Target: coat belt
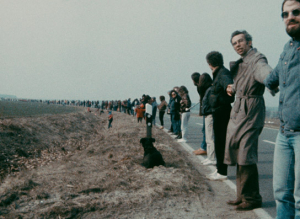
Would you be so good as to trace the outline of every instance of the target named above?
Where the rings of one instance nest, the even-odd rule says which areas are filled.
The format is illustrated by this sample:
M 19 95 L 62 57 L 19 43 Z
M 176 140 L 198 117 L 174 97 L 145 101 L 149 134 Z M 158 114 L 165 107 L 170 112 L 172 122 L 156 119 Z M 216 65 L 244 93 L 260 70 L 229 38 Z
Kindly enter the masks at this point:
M 261 95 L 249 95 L 245 96 L 236 96 L 236 98 L 244 99 L 257 98 L 263 98 L 263 96 Z

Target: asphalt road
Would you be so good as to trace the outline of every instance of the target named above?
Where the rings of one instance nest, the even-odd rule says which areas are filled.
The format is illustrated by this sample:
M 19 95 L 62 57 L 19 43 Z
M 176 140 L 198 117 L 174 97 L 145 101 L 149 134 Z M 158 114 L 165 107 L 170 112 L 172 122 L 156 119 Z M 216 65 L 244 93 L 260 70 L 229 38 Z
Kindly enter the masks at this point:
M 279 130 L 265 127 L 262 132 L 259 139 L 259 145 L 258 160 L 259 158 L 258 166 L 259 176 L 260 192 L 263 199 L 263 204 L 262 208 L 271 216 L 275 219 L 276 213 L 276 208 L 274 199 L 273 194 L 273 188 L 272 184 L 273 176 L 273 157 L 276 137 Z M 203 138 L 202 131 L 202 117 L 196 116 L 191 116 L 189 122 L 188 127 L 187 140 L 188 138 L 187 144 L 195 150 L 199 148 Z M 228 166 L 228 179 L 232 181 L 235 185 L 236 176 L 236 166 Z M 164 119 L 165 125 L 164 127 L 168 129 L 170 128 L 170 124 L 169 115 L 165 115 Z M 160 125 L 159 120 L 157 117 L 156 122 Z

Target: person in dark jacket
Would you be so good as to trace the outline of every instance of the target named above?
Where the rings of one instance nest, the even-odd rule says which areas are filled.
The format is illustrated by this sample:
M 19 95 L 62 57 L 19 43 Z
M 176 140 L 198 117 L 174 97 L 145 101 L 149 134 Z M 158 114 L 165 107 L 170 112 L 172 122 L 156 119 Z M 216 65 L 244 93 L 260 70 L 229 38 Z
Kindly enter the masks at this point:
M 108 129 L 111 128 L 112 128 L 113 116 L 112 112 L 110 110 L 108 113 L 108 123 L 109 121 L 108 125 Z
M 209 99 L 209 103 L 212 108 L 213 122 L 213 127 L 215 139 L 215 150 L 217 162 L 216 165 L 216 171 L 206 177 L 211 180 L 223 180 L 227 179 L 227 166 L 224 162 L 224 158 L 226 139 L 227 126 L 229 121 L 231 108 L 231 104 L 234 100 L 234 96 L 229 96 L 226 91 L 228 85 L 233 84 L 233 79 L 230 71 L 223 66 L 223 58 L 222 54 L 216 51 L 211 51 L 213 52 L 208 53 L 206 57 L 207 62 L 212 71 L 213 77 L 213 81 L 211 89 L 211 93 Z
M 202 108 L 202 101 L 204 94 L 203 89 L 201 89 L 200 82 L 200 73 L 196 72 L 194 72 L 191 76 L 193 82 L 196 87 L 197 87 L 197 91 L 199 95 L 200 99 L 199 102 L 200 100 L 199 116 L 202 116 L 201 110 Z M 203 124 L 202 129 L 203 139 L 201 143 L 200 148 L 192 152 L 196 155 L 206 155 L 207 153 L 207 149 L 205 133 L 205 119 L 203 116 Z
M 180 112 L 179 114 L 180 108 L 180 98 L 175 90 L 172 90 L 171 93 L 172 99 L 171 97 L 170 104 L 170 111 L 172 123 L 173 128 L 173 132 L 175 135 L 179 135 L 180 129 Z
M 185 86 L 181 86 L 178 91 L 180 95 L 181 99 L 180 103 L 181 121 L 181 126 L 182 138 L 177 141 L 180 142 L 186 142 L 187 140 L 186 135 L 188 123 L 190 117 L 190 113 L 191 101 L 188 92 L 187 88 Z
M 164 96 L 160 96 L 160 101 L 162 102 L 158 105 L 157 109 L 158 107 L 159 113 L 159 117 L 161 125 L 160 129 L 163 129 L 164 127 L 164 119 L 163 121 L 164 115 L 168 105 L 166 101 L 165 102 L 165 98 Z
M 128 98 L 127 103 L 127 114 L 130 115 L 131 115 L 131 106 L 132 108 L 131 104 L 131 100 L 132 99 Z
M 203 73 L 200 78 L 201 90 L 204 91 L 204 95 L 202 101 L 202 107 L 201 112 L 203 116 L 205 119 L 205 130 L 206 134 L 207 154 L 207 159 L 201 162 L 204 165 L 214 165 L 216 164 L 214 139 L 213 124 L 212 109 L 209 103 L 209 98 L 211 94 L 211 91 L 212 79 L 208 73 Z
M 172 98 L 172 93 L 171 95 L 172 90 L 168 91 L 169 100 L 167 108 L 167 114 L 171 115 L 170 116 L 170 119 L 171 125 L 169 130 L 168 131 L 169 133 L 173 133 L 173 132 L 172 117 L 170 111 L 170 105 Z

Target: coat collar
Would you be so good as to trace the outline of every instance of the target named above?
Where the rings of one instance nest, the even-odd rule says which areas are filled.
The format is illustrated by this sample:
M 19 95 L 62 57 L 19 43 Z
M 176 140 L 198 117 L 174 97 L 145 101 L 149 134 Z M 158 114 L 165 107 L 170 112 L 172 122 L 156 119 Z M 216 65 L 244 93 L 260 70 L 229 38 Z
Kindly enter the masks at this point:
M 213 78 L 214 77 L 216 77 L 218 72 L 221 67 L 218 67 L 212 71 Z
M 258 51 L 256 50 L 258 49 L 254 48 L 250 50 L 249 51 L 246 55 L 247 56 L 242 57 L 243 61 L 245 64 L 249 63 L 253 57 L 253 55 Z

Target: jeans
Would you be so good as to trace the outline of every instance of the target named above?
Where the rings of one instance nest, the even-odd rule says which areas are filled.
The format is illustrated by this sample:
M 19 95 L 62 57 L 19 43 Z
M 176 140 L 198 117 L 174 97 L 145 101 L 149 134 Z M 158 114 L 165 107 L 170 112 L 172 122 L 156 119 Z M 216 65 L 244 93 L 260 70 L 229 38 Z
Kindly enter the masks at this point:
M 186 134 L 188 127 L 188 123 L 190 116 L 190 112 L 184 112 L 183 114 L 182 112 L 181 119 L 182 120 L 181 123 L 182 139 L 184 140 L 188 140 L 186 138 Z
M 202 130 L 203 136 L 203 140 L 201 144 L 200 148 L 205 151 L 207 150 L 206 138 L 205 133 L 205 116 L 203 116 L 203 123 Z
M 155 126 L 156 124 L 156 113 L 152 115 L 152 125 Z
M 173 133 L 178 134 L 179 134 L 180 130 L 180 117 L 179 120 L 175 120 L 175 114 L 172 113 L 171 116 L 173 131 Z
M 274 197 L 276 202 L 277 217 L 278 219 L 295 218 L 300 218 L 300 155 L 300 135 L 284 135 L 279 132 L 277 136 L 274 157 L 273 180 Z

